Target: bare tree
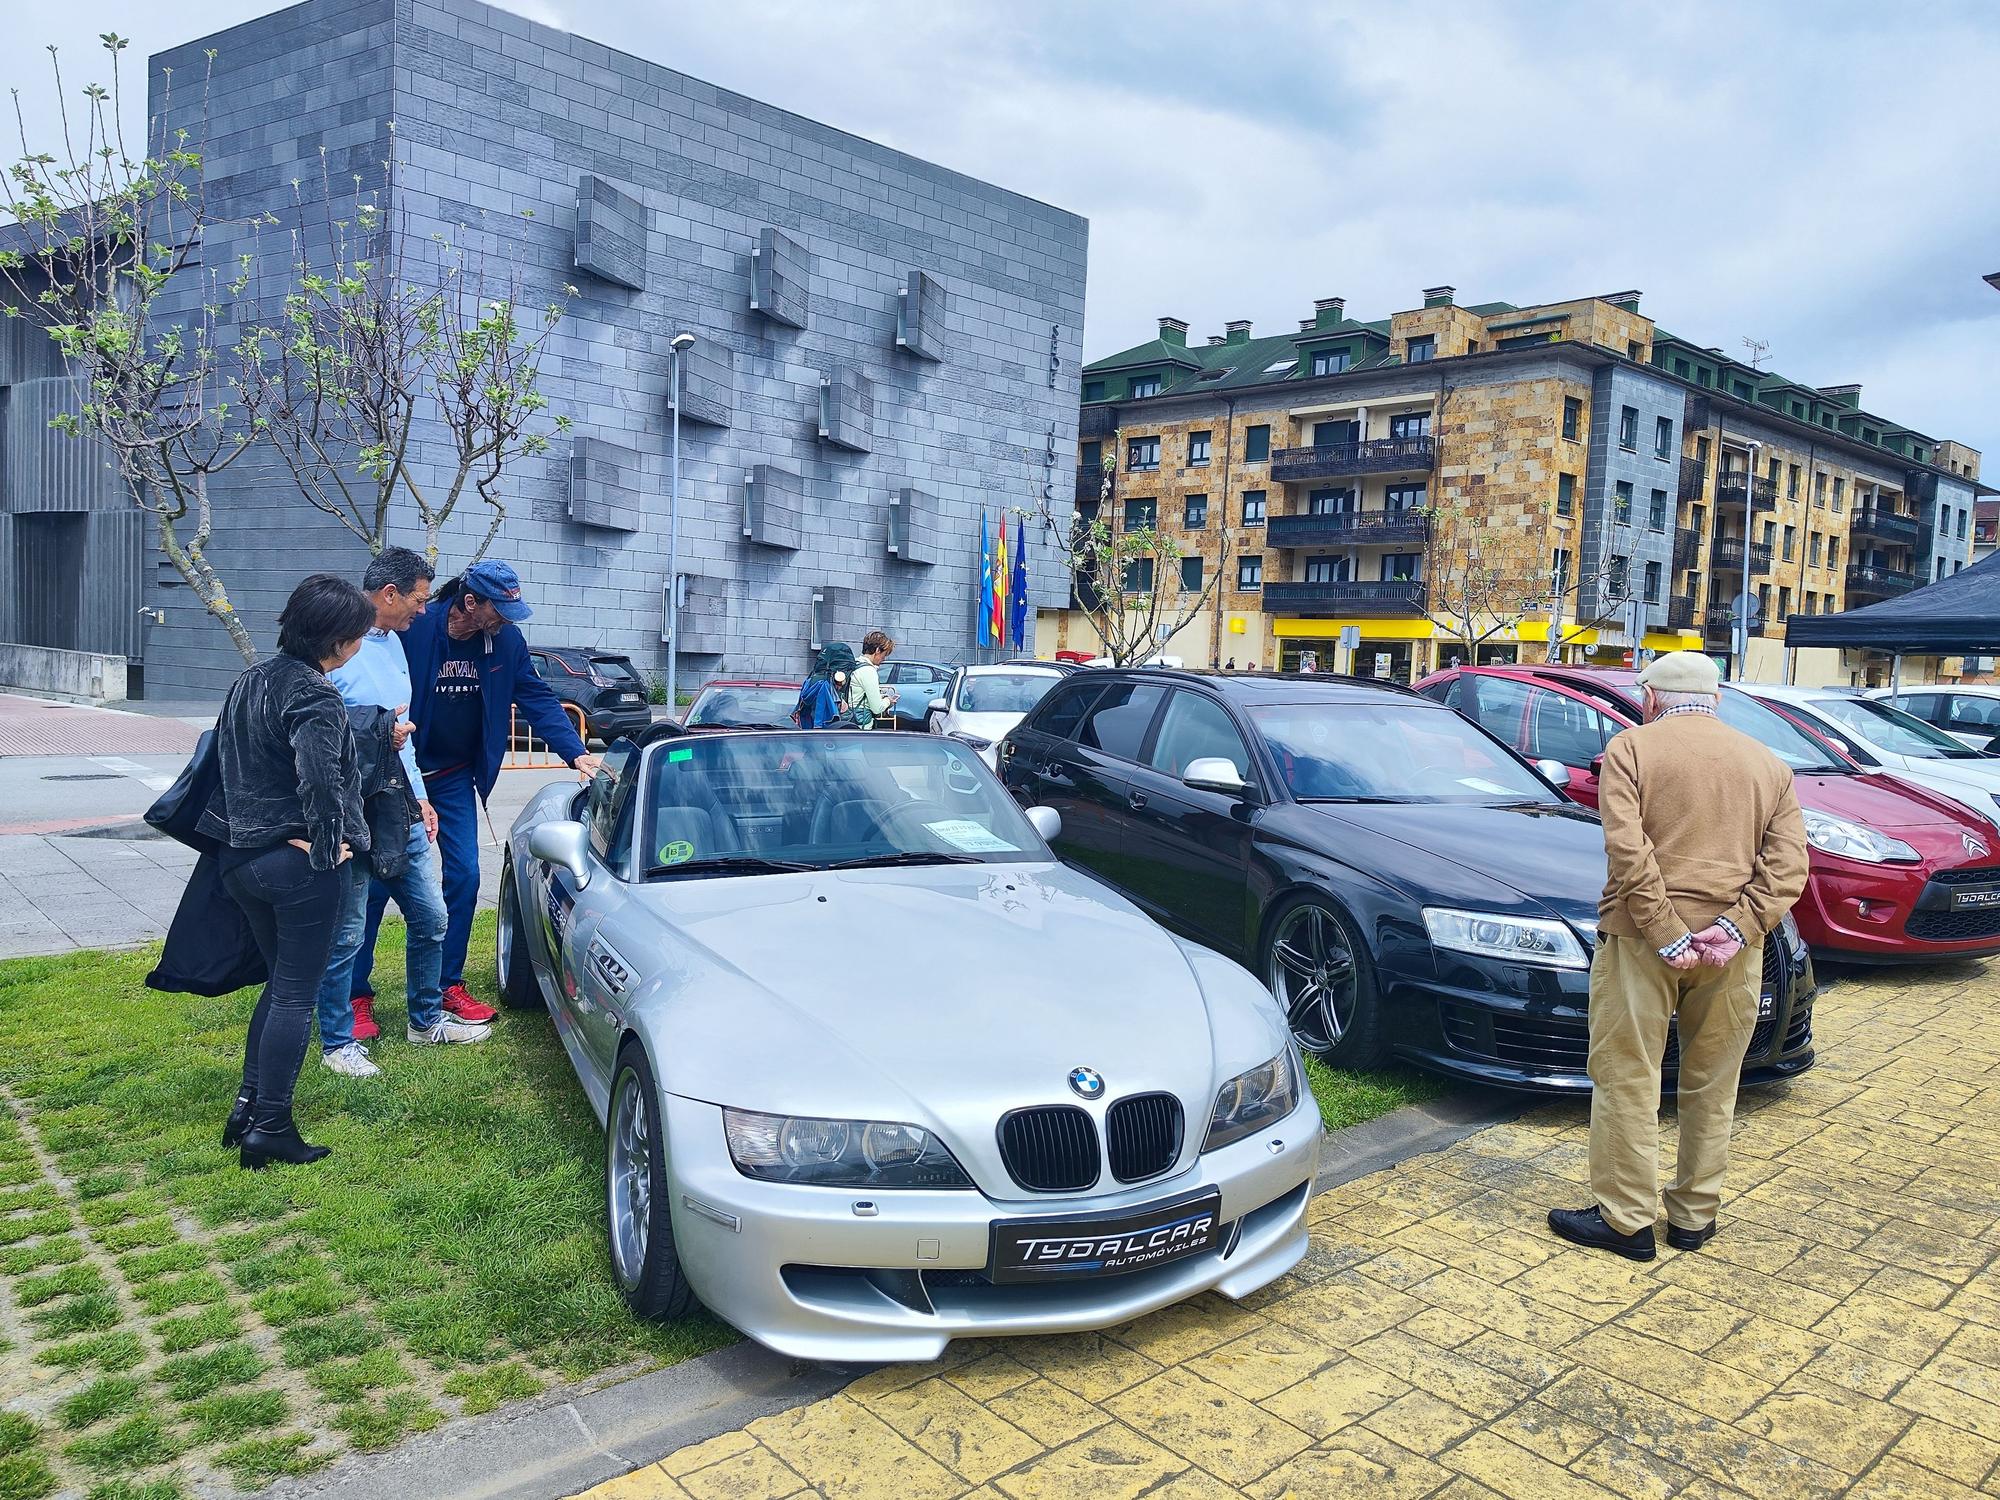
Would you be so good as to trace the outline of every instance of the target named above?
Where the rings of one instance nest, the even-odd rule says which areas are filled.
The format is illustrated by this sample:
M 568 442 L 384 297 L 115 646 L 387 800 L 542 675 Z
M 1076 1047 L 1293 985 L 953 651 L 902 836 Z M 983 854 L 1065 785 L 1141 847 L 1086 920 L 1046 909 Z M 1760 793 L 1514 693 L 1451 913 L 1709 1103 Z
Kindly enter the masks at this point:
M 479 559 L 498 533 L 506 514 L 500 483 L 509 463 L 548 452 L 551 432 L 543 427 L 548 401 L 537 386 L 548 342 L 564 312 L 563 302 L 524 315 L 518 276 L 489 274 L 485 255 L 434 234 L 422 246 L 435 253 L 435 264 L 416 265 L 415 242 L 396 194 L 394 122 L 382 188 L 390 209 L 354 179 L 350 218 L 337 209 L 322 150 L 322 192 L 327 264 L 313 264 L 305 251 L 304 206 L 292 231 L 294 284 L 275 324 L 258 328 L 248 337 L 243 396 L 261 431 L 267 432 L 301 492 L 311 504 L 338 520 L 376 554 L 387 544 L 394 501 L 400 495 L 413 506 L 424 533 L 425 555 L 435 561 L 439 536 L 470 486 L 490 510 L 489 525 L 468 562 Z M 450 438 L 439 484 L 421 479 L 412 443 L 420 423 L 431 419 Z M 566 415 L 547 419 L 547 429 L 566 433 L 572 423 Z
M 120 58 L 128 39 L 106 32 L 100 39 L 111 60 L 111 85 L 86 85 L 82 118 L 73 120 L 65 99 L 58 151 L 38 151 L 30 144 L 17 90 L 14 97 L 21 153 L 4 176 L 5 203 L 17 223 L 0 255 L 0 276 L 8 293 L 4 315 L 33 319 L 48 333 L 79 384 L 80 403 L 50 424 L 70 436 L 100 443 L 135 505 L 153 518 L 158 547 L 249 663 L 256 651 L 207 552 L 216 527 L 209 482 L 250 450 L 255 430 L 237 400 L 217 333 L 223 299 L 247 291 L 247 266 L 229 283 L 200 261 L 204 235 L 213 226 L 204 195 L 201 146 L 185 128 L 169 128 L 173 78 L 168 69 L 161 110 L 135 158 L 123 133 Z M 59 57 L 50 49 L 58 98 L 65 89 Z M 206 82 L 201 111 L 206 130 Z
M 1221 586 L 1232 548 L 1227 524 L 1219 526 L 1215 567 L 1197 591 L 1182 587 L 1181 561 L 1191 554 L 1178 537 L 1161 532 L 1155 523 L 1127 529 L 1108 519 L 1115 467 L 1104 465 L 1096 514 L 1057 516 L 1047 499 L 1039 500 L 1035 514 L 1057 546 L 1075 586 L 1075 597 L 1115 666 L 1145 662 L 1210 604 Z
M 1545 615 L 1548 623 L 1547 662 L 1560 662 L 1562 648 L 1577 641 L 1583 633 L 1618 619 L 1631 600 L 1619 587 L 1613 559 L 1605 556 L 1594 570 L 1581 576 L 1568 569 L 1542 574 L 1506 569 L 1483 562 L 1475 548 L 1457 557 L 1434 556 L 1427 589 L 1430 612 L 1450 624 L 1453 644 L 1463 642 L 1467 651 L 1466 665 L 1477 665 L 1480 648 L 1499 635 L 1517 631 L 1532 615 Z

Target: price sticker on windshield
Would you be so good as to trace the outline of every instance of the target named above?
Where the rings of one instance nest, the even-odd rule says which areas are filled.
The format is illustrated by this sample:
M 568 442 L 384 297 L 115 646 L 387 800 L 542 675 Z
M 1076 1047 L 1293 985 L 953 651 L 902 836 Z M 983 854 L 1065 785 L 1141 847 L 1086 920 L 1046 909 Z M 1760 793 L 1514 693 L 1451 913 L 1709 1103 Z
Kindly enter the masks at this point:
M 940 839 L 965 852 L 1017 852 L 1015 846 L 1001 839 L 979 823 L 968 819 L 927 822 L 925 828 Z

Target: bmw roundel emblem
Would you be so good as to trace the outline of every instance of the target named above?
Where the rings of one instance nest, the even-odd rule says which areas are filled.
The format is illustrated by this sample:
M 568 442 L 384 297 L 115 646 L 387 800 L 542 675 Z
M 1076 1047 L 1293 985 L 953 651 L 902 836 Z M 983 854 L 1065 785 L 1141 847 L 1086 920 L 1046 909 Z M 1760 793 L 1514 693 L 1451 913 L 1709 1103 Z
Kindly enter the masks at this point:
M 1094 1069 L 1079 1066 L 1071 1070 L 1068 1076 L 1069 1085 L 1074 1093 L 1085 1099 L 1096 1099 L 1102 1095 L 1105 1086 L 1102 1076 Z

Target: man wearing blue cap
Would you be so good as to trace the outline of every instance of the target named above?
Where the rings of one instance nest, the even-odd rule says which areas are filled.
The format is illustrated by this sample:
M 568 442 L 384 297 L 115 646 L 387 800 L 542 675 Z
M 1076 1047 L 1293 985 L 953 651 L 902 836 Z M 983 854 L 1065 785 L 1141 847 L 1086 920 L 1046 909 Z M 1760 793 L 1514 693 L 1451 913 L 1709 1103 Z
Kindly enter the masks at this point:
M 541 739 L 581 775 L 589 776 L 599 764 L 577 735 L 554 692 L 535 673 L 518 623 L 531 615 L 514 568 L 490 558 L 471 565 L 461 577 L 439 586 L 431 603 L 411 623 L 402 638 L 411 678 L 409 715 L 416 726 L 414 741 L 417 761 L 436 816 L 444 898 L 448 916 L 440 973 L 444 1008 L 467 1023 L 491 1020 L 498 1012 L 466 991 L 462 974 L 479 891 L 477 804 L 489 798 L 505 756 L 515 710 Z M 357 987 L 366 985 L 378 906 L 355 967 Z

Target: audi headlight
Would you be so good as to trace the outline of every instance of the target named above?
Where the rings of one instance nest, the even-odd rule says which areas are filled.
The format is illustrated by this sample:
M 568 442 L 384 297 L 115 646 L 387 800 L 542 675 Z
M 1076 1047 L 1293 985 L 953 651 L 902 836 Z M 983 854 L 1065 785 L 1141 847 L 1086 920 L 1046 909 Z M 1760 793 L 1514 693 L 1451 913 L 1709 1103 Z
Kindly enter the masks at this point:
M 1793 914 L 1789 911 L 1781 918 L 1780 928 L 1789 954 L 1796 955 L 1805 951 L 1806 946 L 1800 929 Z
M 1826 853 L 1867 863 L 1918 862 L 1920 857 L 1910 845 L 1859 823 L 1831 816 L 1817 810 L 1804 810 L 1803 818 L 1809 846 Z
M 1202 1151 L 1206 1152 L 1225 1146 L 1288 1116 L 1297 1107 L 1300 1085 L 1290 1048 L 1267 1062 L 1230 1079 L 1219 1091 Z
M 1538 966 L 1567 969 L 1589 968 L 1589 957 L 1573 930 L 1559 920 L 1426 907 L 1423 914 L 1430 941 L 1437 948 Z
M 733 1163 L 744 1175 L 761 1180 L 847 1188 L 970 1188 L 973 1183 L 938 1137 L 919 1127 L 901 1123 L 786 1116 L 723 1108 L 726 1137 Z

